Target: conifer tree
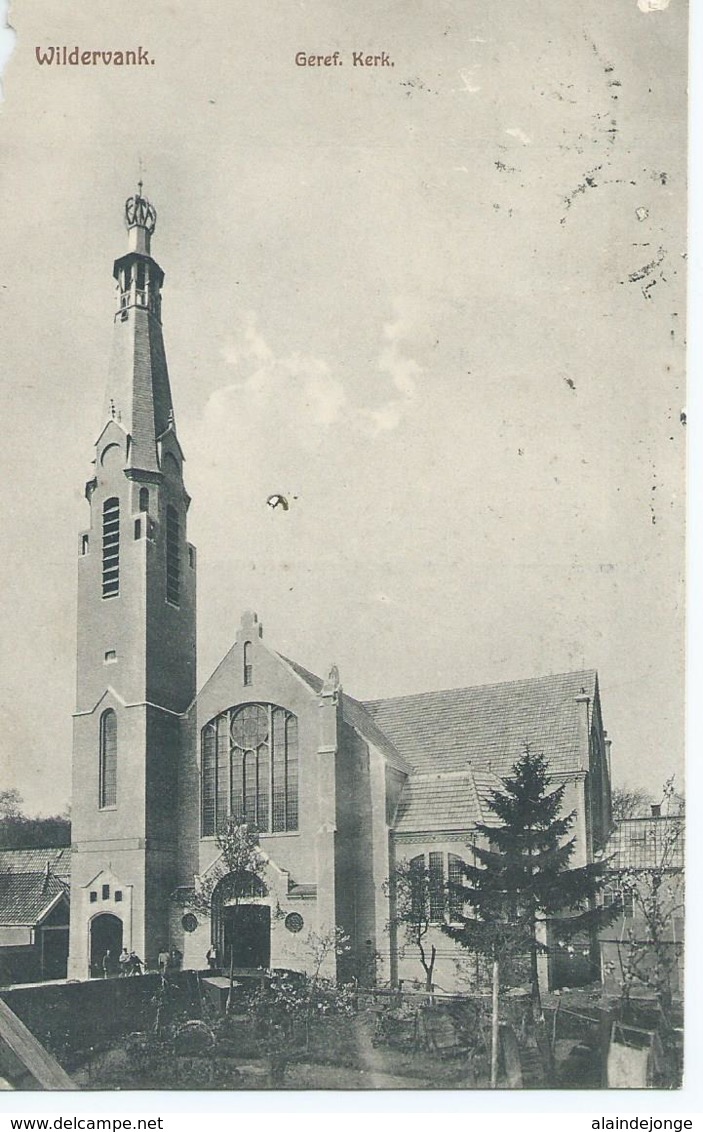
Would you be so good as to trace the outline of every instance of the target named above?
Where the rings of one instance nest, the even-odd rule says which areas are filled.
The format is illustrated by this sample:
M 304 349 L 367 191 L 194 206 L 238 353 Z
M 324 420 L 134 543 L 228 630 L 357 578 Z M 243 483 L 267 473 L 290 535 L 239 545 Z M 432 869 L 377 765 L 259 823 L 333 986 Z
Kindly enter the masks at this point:
M 475 848 L 476 864 L 465 864 L 462 869 L 466 883 L 453 886 L 453 898 L 465 904 L 465 915 L 455 915 L 458 925 L 441 925 L 444 932 L 468 950 L 490 956 L 495 962 L 509 955 L 529 954 L 534 1018 L 541 1016 L 537 955 L 547 947 L 538 938 L 538 923 L 551 916 L 572 913 L 560 925 L 560 934 L 571 935 L 581 931 L 592 931 L 613 919 L 618 909 L 594 907 L 595 896 L 605 883 L 604 866 L 601 862 L 571 869 L 570 863 L 575 847 L 575 836 L 569 836 L 575 819 L 575 811 L 561 817 L 565 785 L 549 790 L 548 762 L 540 755 L 531 752 L 528 744 L 501 788 L 493 791 L 487 805 L 500 824 L 479 824 L 476 831 L 485 843 Z

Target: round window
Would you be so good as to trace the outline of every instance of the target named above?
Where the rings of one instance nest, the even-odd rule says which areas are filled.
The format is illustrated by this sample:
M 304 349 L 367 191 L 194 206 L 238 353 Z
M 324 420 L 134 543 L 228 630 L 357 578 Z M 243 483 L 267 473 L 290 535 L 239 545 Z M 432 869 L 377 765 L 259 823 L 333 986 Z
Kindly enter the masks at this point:
M 182 918 L 182 927 L 187 932 L 194 932 L 198 926 L 198 921 L 196 917 L 193 913 L 186 913 Z
M 285 921 L 285 926 L 290 932 L 295 933 L 300 932 L 305 924 L 303 918 L 298 912 L 292 912 L 287 915 Z
M 257 704 L 249 704 L 240 709 L 233 715 L 231 725 L 231 735 L 234 745 L 244 750 L 254 750 L 268 740 L 268 712 L 266 708 Z

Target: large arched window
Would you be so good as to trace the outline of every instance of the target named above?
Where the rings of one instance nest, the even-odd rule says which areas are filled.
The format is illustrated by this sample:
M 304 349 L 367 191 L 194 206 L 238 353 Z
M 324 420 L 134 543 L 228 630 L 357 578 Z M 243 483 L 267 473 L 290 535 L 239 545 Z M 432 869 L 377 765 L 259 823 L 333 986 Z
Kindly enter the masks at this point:
M 432 922 L 455 921 L 464 912 L 464 903 L 454 887 L 464 882 L 464 860 L 456 854 L 439 851 L 431 851 L 426 854 L 420 854 L 410 860 L 413 915 L 421 919 L 425 916 Z
M 298 830 L 298 719 L 284 708 L 269 704 L 247 704 L 230 709 L 209 722 L 203 729 L 201 739 L 201 836 L 213 836 L 232 817 L 254 824 L 263 833 L 290 832 Z
M 99 759 L 99 808 L 115 807 L 117 799 L 117 718 L 114 709 L 107 709 L 102 715 L 100 720 Z
M 102 565 L 102 598 L 116 597 L 119 593 L 119 566 L 120 536 L 119 525 L 120 521 L 119 508 L 119 498 L 113 497 L 105 501 L 103 505 L 103 526 Z

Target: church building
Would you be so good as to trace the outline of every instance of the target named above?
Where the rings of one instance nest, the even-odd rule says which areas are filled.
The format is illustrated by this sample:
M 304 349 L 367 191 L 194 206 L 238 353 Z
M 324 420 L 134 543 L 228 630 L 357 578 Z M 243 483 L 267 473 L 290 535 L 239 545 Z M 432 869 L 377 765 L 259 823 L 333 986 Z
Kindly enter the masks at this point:
M 387 927 L 392 917 L 388 882 L 397 861 L 423 857 L 439 889 L 473 853 L 476 823 L 490 821 L 487 799 L 521 754 L 526 740 L 547 758 L 554 785 L 566 783 L 565 807 L 576 812 L 574 865 L 591 861 L 610 835 L 610 753 L 602 718 L 597 674 L 589 670 L 492 685 L 361 702 L 343 691 L 336 667 L 321 678 L 273 649 L 255 612 L 245 612 L 231 649 L 199 692 L 196 683 L 196 550 L 186 537 L 189 506 L 162 331 L 161 300 L 164 273 L 150 252 L 157 214 L 140 188 L 126 203 L 127 251 L 113 264 L 118 298 L 102 428 L 95 445 L 94 472 L 85 489 L 91 518 L 78 537 L 77 698 L 74 725 L 69 979 L 99 974 L 105 954 L 133 950 L 152 968 L 163 949 L 178 949 L 187 968 L 203 968 L 212 945 L 223 965 L 233 953 L 236 967 L 304 969 L 309 962 L 310 935 L 341 929 L 351 941 L 343 972 L 367 977 L 371 961 L 379 983 L 421 977 L 420 964 Z M 266 865 L 263 879 L 252 878 L 251 894 L 234 906 L 225 877 L 215 888 L 209 913 L 192 896 L 218 865 L 217 831 L 232 816 L 257 825 Z M 448 991 L 459 985 L 463 955 L 437 928 L 435 983 Z

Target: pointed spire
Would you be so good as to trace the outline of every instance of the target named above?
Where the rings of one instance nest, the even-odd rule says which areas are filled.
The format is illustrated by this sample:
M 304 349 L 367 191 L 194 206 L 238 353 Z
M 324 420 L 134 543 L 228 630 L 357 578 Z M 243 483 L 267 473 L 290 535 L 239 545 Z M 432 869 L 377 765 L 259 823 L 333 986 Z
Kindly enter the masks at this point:
M 130 437 L 128 466 L 145 471 L 160 471 L 158 440 L 169 428 L 175 430 L 171 393 L 160 318 L 163 271 L 151 255 L 150 241 L 155 229 L 157 216 L 155 207 L 143 194 L 143 182 L 140 176 L 137 192 L 125 201 L 124 218 L 128 233 L 128 251 L 115 261 L 113 275 L 117 282 L 119 306 L 115 316 L 114 342 L 106 395 L 104 421 L 116 420 Z

